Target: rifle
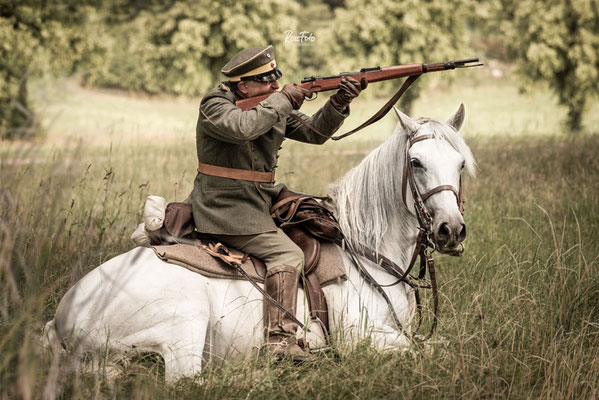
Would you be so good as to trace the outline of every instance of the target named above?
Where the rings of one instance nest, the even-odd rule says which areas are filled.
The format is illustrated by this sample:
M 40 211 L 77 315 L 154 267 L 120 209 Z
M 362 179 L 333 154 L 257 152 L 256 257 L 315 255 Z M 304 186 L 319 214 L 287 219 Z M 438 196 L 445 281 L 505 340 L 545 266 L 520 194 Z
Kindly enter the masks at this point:
M 345 78 L 351 77 L 359 81 L 364 77 L 369 83 L 382 81 L 404 77 L 417 77 L 425 73 L 472 67 L 482 66 L 478 58 L 460 60 L 443 62 L 430 64 L 409 64 L 385 67 L 363 68 L 357 72 L 344 72 L 337 75 L 325 76 L 313 76 L 304 78 L 298 86 L 306 89 L 314 93 L 325 91 L 338 89 L 340 81 Z M 238 107 L 245 111 L 257 105 L 274 93 L 265 94 L 239 100 L 235 103 Z M 401 95 L 405 91 L 416 78 L 414 78 L 405 82 Z M 398 97 L 393 103 L 394 103 L 400 98 Z

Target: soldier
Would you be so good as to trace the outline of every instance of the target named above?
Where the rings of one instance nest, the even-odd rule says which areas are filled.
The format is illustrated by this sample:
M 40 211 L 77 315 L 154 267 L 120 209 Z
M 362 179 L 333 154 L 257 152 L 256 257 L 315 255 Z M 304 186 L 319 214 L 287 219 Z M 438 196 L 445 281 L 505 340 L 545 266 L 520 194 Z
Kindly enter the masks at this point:
M 297 111 L 310 92 L 292 84 L 286 84 L 281 91 L 273 94 L 257 106 L 245 111 L 235 106 L 236 100 L 277 91 L 279 87 L 278 80 L 282 75 L 275 60 L 273 47 L 270 45 L 243 50 L 233 57 L 220 71 L 229 79 L 208 92 L 201 102 L 196 130 L 198 169 L 191 197 L 196 230 L 210 234 L 227 245 L 262 259 L 267 267 L 265 290 L 287 310 L 295 314 L 299 279 L 304 263 L 303 253 L 272 220 L 269 210 L 284 185 L 274 185 L 276 165 L 282 142 L 286 138 L 314 144 L 322 144 L 338 129 L 349 114 L 349 104 L 368 84 L 365 80 L 360 83 L 351 78 L 343 81 L 340 89 L 311 118 Z M 265 346 L 279 358 L 290 357 L 295 360 L 304 360 L 308 353 L 298 345 L 296 337 L 297 325 L 270 302 L 264 300 Z M 309 123 L 317 132 L 289 117 L 293 113 Z

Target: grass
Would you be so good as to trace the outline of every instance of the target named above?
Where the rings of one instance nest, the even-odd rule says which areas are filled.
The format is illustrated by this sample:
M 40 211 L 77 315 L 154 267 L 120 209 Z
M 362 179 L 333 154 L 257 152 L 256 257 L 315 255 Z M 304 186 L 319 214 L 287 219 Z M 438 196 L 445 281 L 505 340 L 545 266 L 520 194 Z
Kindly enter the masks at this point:
M 418 345 L 409 353 L 375 353 L 365 343 L 350 353 L 322 355 L 311 365 L 270 364 L 262 358 L 212 365 L 205 371 L 203 384 L 184 381 L 169 387 L 162 382 L 160 362 L 146 358 L 130 364 L 116 381 L 107 378 L 102 371 L 77 373 L 68 370 L 69 358 L 54 360 L 38 351 L 39 333 L 65 291 L 87 271 L 131 247 L 128 237 L 138 222 L 146 195 L 153 194 L 180 201 L 188 195 L 195 173 L 194 128 L 198 100 L 140 98 L 117 93 L 85 90 L 69 81 L 53 86 L 38 85 L 33 92 L 45 112 L 46 139 L 35 144 L 1 143 L 0 152 L 0 399 L 9 398 L 209 398 L 315 398 L 481 398 L 599 398 L 599 274 L 598 270 L 599 184 L 599 138 L 593 130 L 597 113 L 589 113 L 586 133 L 573 138 L 560 133 L 559 117 L 563 114 L 542 87 L 524 96 L 507 80 L 460 87 L 431 88 L 415 105 L 413 114 L 446 119 L 462 101 L 466 106 L 465 134 L 479 163 L 478 178 L 466 181 L 468 238 L 463 258 L 438 257 L 438 275 L 441 288 L 441 319 L 436 338 L 444 337 L 447 343 L 425 350 Z M 285 142 L 278 177 L 296 190 L 320 194 L 391 132 L 394 122 L 392 115 L 367 131 L 341 142 L 315 147 Z M 347 130 L 363 120 L 384 100 L 370 99 L 368 110 L 355 104 Z M 306 111 L 314 110 L 319 103 L 309 105 Z

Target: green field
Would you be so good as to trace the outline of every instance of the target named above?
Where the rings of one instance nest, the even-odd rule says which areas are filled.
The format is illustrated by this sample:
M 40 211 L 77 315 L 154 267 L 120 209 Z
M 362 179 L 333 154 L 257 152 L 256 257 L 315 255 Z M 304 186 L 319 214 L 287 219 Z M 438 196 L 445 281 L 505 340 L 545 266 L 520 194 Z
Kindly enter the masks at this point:
M 71 285 L 92 268 L 133 246 L 128 237 L 139 222 L 146 195 L 160 195 L 171 201 L 181 201 L 190 193 L 196 164 L 194 131 L 199 99 L 147 98 L 80 88 L 74 80 L 36 84 L 32 90 L 47 136 L 35 143 L 0 143 L 0 398 L 161 398 L 529 398 L 599 398 L 599 200 L 599 161 L 599 104 L 592 103 L 585 121 L 585 132 L 572 137 L 559 125 L 564 113 L 548 90 L 534 87 L 526 96 L 509 80 L 476 76 L 468 86 L 431 87 L 415 104 L 413 115 L 447 119 L 462 101 L 466 107 L 464 134 L 479 164 L 477 179 L 465 179 L 467 240 L 463 258 L 437 257 L 442 309 L 439 326 L 430 350 L 415 346 L 411 352 L 378 354 L 365 343 L 350 353 L 322 355 L 313 363 L 303 365 L 269 364 L 264 358 L 212 366 L 205 371 L 203 384 L 183 381 L 172 387 L 163 384 L 160 361 L 150 357 L 130 363 L 115 380 L 101 371 L 76 373 L 68 369 L 73 360 L 66 356 L 59 360 L 41 353 L 38 344 L 41 328 L 52 316 L 59 299 Z M 395 116 L 390 114 L 383 121 L 347 140 L 318 147 L 285 142 L 277 178 L 297 190 L 324 195 L 327 185 L 341 176 L 393 131 Z M 357 100 L 343 131 L 355 126 L 386 101 L 366 96 Z M 304 108 L 308 113 L 316 109 L 325 96 Z

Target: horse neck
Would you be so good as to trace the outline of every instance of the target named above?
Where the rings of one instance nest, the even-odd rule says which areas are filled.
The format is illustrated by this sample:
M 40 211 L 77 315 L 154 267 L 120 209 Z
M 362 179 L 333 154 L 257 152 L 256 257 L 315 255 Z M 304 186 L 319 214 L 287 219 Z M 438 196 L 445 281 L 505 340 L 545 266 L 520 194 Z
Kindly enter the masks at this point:
M 350 171 L 335 185 L 329 188 L 329 206 L 337 217 L 346 238 L 354 248 L 361 249 L 367 248 L 379 252 L 397 263 L 405 264 L 410 258 L 415 245 L 418 224 L 415 215 L 411 213 L 403 202 L 401 194 L 406 137 L 396 133 L 371 153 L 357 166 Z
M 407 265 L 411 258 L 416 244 L 416 240 L 418 232 L 418 222 L 415 216 L 404 206 L 401 211 L 394 220 L 390 222 L 390 227 L 400 226 L 404 225 L 404 229 L 390 229 L 383 237 L 378 252 L 387 257 L 393 261 L 401 265 Z

